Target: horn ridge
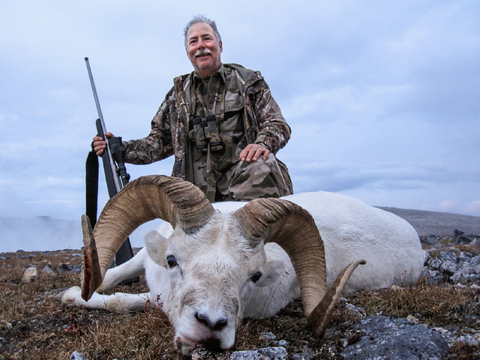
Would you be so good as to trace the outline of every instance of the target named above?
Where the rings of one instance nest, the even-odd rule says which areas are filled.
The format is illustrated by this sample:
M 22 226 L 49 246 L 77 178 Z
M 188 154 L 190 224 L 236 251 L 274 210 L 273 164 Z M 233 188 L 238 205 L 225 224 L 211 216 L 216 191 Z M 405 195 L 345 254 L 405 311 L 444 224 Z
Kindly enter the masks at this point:
M 339 299 L 342 291 L 350 276 L 358 265 L 365 262 L 362 260 L 350 265 L 339 275 L 333 285 L 327 291 L 326 280 L 326 268 L 324 244 L 314 220 L 310 213 L 298 205 L 282 199 L 269 198 L 253 200 L 234 213 L 242 230 L 249 240 L 259 242 L 263 241 L 267 242 L 272 241 L 277 243 L 287 252 L 295 269 L 301 290 L 304 312 L 318 338 L 323 336 L 328 322 Z
M 330 319 L 333 314 L 334 309 L 340 298 L 343 290 L 351 275 L 358 265 L 365 265 L 366 261 L 362 259 L 349 265 L 338 275 L 336 279 L 331 285 L 322 299 L 316 307 L 307 317 L 313 332 L 319 338 L 323 337 Z
M 185 232 L 191 233 L 204 226 L 214 211 L 213 207 L 201 190 L 194 185 L 181 179 L 159 175 L 141 176 L 128 184 L 107 203 L 99 217 L 93 232 L 93 239 L 88 241 L 98 256 L 99 270 L 84 279 L 90 278 L 94 284 L 101 284 L 103 277 L 116 253 L 127 237 L 139 226 L 151 220 L 159 218 L 170 223 L 174 228 L 180 226 Z M 86 288 L 97 287 L 82 283 L 82 287 Z
M 305 314 L 310 314 L 326 293 L 326 270 L 324 245 L 314 220 L 310 213 L 298 205 L 286 200 L 272 198 L 252 200 L 234 213 L 243 232 L 252 241 L 276 242 L 287 252 L 295 269 L 301 290 Z

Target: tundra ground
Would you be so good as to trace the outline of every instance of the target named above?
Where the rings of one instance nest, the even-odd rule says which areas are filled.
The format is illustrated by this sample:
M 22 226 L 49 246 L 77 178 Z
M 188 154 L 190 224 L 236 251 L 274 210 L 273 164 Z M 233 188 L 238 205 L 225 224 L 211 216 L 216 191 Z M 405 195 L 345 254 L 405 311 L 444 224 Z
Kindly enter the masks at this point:
M 0 254 L 0 359 L 67 359 L 76 350 L 88 359 L 176 359 L 178 355 L 173 345 L 173 331 L 165 315 L 156 308 L 148 308 L 142 313 L 111 314 L 105 311 L 61 306 L 54 296 L 64 289 L 79 283 L 78 275 L 62 270 L 66 264 L 78 265 L 82 259 L 80 250 L 63 250 L 54 252 L 23 252 Z M 386 316 L 406 318 L 409 314 L 421 318 L 421 322 L 431 327 L 458 328 L 465 326 L 480 331 L 480 315 L 478 309 L 480 290 L 471 287 L 461 288 L 448 284 L 430 286 L 421 281 L 417 285 L 395 290 L 366 291 L 346 296 L 347 302 L 340 302 L 328 327 L 337 331 L 328 331 L 324 339 L 318 340 L 312 337 L 302 311 L 301 301 L 295 302 L 271 319 L 255 320 L 245 320 L 238 332 L 234 350 L 248 350 L 271 346 L 274 341 L 261 334 L 272 332 L 278 340 L 286 340 L 288 354 L 300 353 L 306 347 L 314 350 L 314 358 L 323 359 L 335 358 L 332 348 L 345 346 L 339 335 L 344 339 L 354 321 L 361 316 L 348 310 L 346 303 L 363 308 L 367 316 L 381 313 Z M 450 349 L 452 358 L 462 359 L 472 359 L 479 348 L 453 345 Z M 136 293 L 149 291 L 142 277 L 138 284 L 116 287 L 117 291 Z M 31 283 L 22 282 L 23 273 L 29 264 L 37 266 L 39 277 Z M 228 353 L 210 353 L 209 358 L 223 359 Z M 55 275 L 41 273 L 48 263 Z M 356 341 L 355 332 L 347 337 L 349 344 Z

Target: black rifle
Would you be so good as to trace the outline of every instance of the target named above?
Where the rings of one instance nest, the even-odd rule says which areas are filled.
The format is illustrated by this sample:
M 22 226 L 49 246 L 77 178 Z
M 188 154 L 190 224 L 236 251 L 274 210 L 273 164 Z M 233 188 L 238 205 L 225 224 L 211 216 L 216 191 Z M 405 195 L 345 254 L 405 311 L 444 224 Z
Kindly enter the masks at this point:
M 97 135 L 103 138 L 107 145 L 105 150 L 102 155 L 103 164 L 108 191 L 110 199 L 114 196 L 128 183 L 130 176 L 127 172 L 123 160 L 123 148 L 121 136 L 107 139 L 105 135 L 107 133 L 94 82 L 93 77 L 88 58 L 87 56 L 85 60 L 89 77 L 99 118 L 96 121 Z M 133 257 L 133 253 L 129 238 L 127 238 L 118 251 L 116 255 L 116 265 L 120 265 Z M 90 209 L 88 202 L 93 198 L 88 189 L 89 183 L 95 182 L 95 180 L 91 181 L 87 180 L 87 214 L 93 227 L 96 222 L 96 198 L 95 201 L 94 210 Z M 97 156 L 92 152 L 87 160 L 87 168 L 92 162 L 92 158 Z M 98 159 L 97 161 L 97 184 L 98 182 Z M 95 198 L 97 196 L 95 192 Z

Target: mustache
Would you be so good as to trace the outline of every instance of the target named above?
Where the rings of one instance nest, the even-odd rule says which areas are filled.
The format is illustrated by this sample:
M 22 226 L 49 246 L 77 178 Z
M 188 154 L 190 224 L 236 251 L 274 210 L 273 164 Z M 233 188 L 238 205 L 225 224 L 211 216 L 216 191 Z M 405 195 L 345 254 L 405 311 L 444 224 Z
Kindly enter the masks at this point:
M 206 49 L 199 49 L 195 54 L 194 56 L 197 57 L 206 55 L 210 55 L 213 53 L 210 50 Z

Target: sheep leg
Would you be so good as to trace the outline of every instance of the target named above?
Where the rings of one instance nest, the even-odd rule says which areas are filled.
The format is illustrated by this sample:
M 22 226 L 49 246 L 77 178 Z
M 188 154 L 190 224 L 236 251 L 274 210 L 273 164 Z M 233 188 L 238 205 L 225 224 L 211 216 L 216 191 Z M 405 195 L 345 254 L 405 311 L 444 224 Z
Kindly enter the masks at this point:
M 85 301 L 81 296 L 81 291 L 80 287 L 76 286 L 70 288 L 55 297 L 63 304 L 69 306 L 78 306 L 91 309 L 104 309 L 115 313 L 132 312 L 139 312 L 144 310 L 147 302 L 150 302 L 150 293 L 137 294 L 117 293 L 110 295 L 102 295 L 95 292 L 89 300 L 90 301 Z
M 112 288 L 119 284 L 121 281 L 137 277 L 145 273 L 144 266 L 145 262 L 148 257 L 148 253 L 146 249 L 147 248 L 143 248 L 130 260 L 116 267 L 109 269 L 106 273 L 104 279 L 102 283 L 96 291 L 100 293 Z

